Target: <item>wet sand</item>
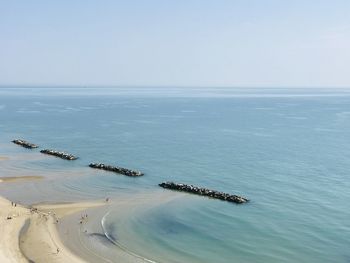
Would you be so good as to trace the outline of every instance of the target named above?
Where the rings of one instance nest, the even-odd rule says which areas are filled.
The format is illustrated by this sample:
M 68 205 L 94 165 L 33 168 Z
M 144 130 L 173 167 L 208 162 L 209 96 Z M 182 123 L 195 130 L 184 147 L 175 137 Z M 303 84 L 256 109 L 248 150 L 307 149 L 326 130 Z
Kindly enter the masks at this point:
M 38 263 L 65 262 L 79 263 L 84 262 L 92 262 L 96 263 L 105 262 L 139 263 L 150 262 L 155 262 L 139 255 L 134 251 L 130 251 L 112 238 L 107 236 L 102 226 L 103 219 L 111 210 L 118 211 L 118 218 L 124 221 L 140 212 L 182 196 L 181 194 L 162 190 L 138 193 L 126 193 L 107 201 L 106 200 L 82 202 L 51 203 L 43 203 L 32 205 L 26 205 L 16 204 L 5 198 L 0 196 L 0 263 L 17 262 L 34 262 Z M 12 175 L 0 177 L 0 182 L 10 193 L 11 198 L 28 204 L 26 197 L 19 197 L 23 193 L 15 187 L 18 185 L 24 185 L 23 191 L 28 192 L 27 186 L 36 181 L 45 179 L 47 175 L 22 175 L 23 171 L 10 164 L 1 175 Z M 44 196 L 45 200 L 51 200 L 51 196 Z M 10 158 L 0 156 L 4 161 Z M 28 194 L 34 194 L 31 189 Z M 19 158 L 15 154 L 14 158 Z M 66 176 L 66 172 L 62 172 Z
M 12 202 L 0 196 L 0 262 L 4 263 L 11 262 L 34 262 L 38 263 L 65 262 L 79 263 L 84 262 L 112 262 L 135 263 L 156 262 L 139 255 L 106 236 L 102 226 L 103 218 L 111 209 L 120 211 L 120 218 L 126 220 L 134 214 L 182 196 L 171 192 L 158 191 L 154 192 L 142 193 L 132 195 L 128 194 L 114 200 L 71 203 L 47 204 L 39 204 L 31 206 L 23 206 Z
M 45 178 L 42 176 L 15 176 L 13 177 L 0 177 L 0 183 L 18 182 L 19 181 L 26 181 L 39 180 Z
M 89 207 L 94 207 L 104 205 L 104 202 L 92 202 L 69 204 L 46 205 L 41 206 L 25 207 L 14 203 L 4 198 L 0 197 L 0 253 L 0 262 L 4 263 L 11 262 L 71 262 L 75 263 L 85 262 L 65 247 L 60 238 L 57 229 L 57 224 L 62 217 L 85 209 Z
M 118 220 L 126 220 L 145 210 L 173 200 L 176 198 L 181 198 L 182 194 L 164 191 L 160 190 L 161 191 L 140 193 L 132 195 L 130 194 L 109 201 L 107 206 L 98 208 L 85 210 L 83 214 L 79 213 L 64 217 L 58 229 L 63 242 L 73 252 L 86 261 L 99 263 L 110 262 L 137 263 L 155 263 L 157 262 L 139 255 L 137 251 L 130 251 L 120 243 L 107 236 L 103 227 L 104 216 L 110 211 L 119 211 Z M 89 216 L 81 220 L 84 213 Z

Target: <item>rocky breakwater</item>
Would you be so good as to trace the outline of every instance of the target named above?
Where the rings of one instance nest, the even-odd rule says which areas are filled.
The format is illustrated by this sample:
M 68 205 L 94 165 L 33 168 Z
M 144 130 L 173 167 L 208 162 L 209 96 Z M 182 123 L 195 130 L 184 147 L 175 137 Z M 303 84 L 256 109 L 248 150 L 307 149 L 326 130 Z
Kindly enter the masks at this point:
M 117 173 L 132 177 L 136 177 L 145 175 L 142 172 L 128 169 L 116 166 L 106 165 L 102 163 L 92 163 L 88 166 L 92 168 L 100 169 Z
M 66 153 L 66 152 L 52 150 L 46 149 L 45 150 L 41 150 L 40 152 L 46 154 L 51 155 L 67 160 L 75 160 L 79 158 L 71 154 Z
M 188 185 L 179 183 L 169 182 L 164 182 L 159 184 L 159 186 L 168 189 L 186 192 L 199 195 L 206 196 L 213 198 L 222 200 L 239 204 L 245 203 L 249 201 L 249 200 L 243 197 L 235 195 L 228 194 L 223 192 L 216 191 L 204 188 L 197 187 L 192 185 Z
M 12 141 L 14 143 L 21 146 L 29 149 L 38 148 L 38 146 L 34 144 L 28 142 L 24 140 L 18 139 L 16 139 Z

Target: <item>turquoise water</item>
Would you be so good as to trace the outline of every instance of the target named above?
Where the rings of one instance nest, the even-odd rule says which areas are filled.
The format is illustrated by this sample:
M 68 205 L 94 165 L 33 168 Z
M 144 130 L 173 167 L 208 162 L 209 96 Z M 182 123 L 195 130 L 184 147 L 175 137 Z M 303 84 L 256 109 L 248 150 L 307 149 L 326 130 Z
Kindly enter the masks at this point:
M 158 189 L 157 184 L 165 180 L 190 183 L 247 197 L 252 201 L 244 206 L 188 195 L 178 200 L 140 212 L 119 226 L 116 219 L 118 211 L 111 210 L 106 219 L 106 230 L 130 251 L 158 262 L 250 262 L 350 262 L 350 98 L 350 90 L 333 89 L 246 89 L 120 88 L 116 89 L 102 88 L 81 89 L 77 88 L 4 88 L 0 88 L 0 135 L 1 155 L 18 154 L 25 156 L 21 162 L 14 161 L 2 166 L 2 174 L 11 173 L 12 169 L 33 171 L 46 176 L 47 180 L 12 186 L 22 190 L 21 197 L 25 202 L 97 198 L 118 196 L 118 194 Z M 39 153 L 27 151 L 8 142 L 14 138 L 23 138 L 48 148 L 65 150 L 79 156 L 80 160 L 69 162 L 54 158 L 42 158 Z M 85 166 L 92 161 L 110 163 L 143 171 L 146 175 L 140 179 L 99 173 Z M 1 185 L 0 191 L 9 195 L 14 192 Z

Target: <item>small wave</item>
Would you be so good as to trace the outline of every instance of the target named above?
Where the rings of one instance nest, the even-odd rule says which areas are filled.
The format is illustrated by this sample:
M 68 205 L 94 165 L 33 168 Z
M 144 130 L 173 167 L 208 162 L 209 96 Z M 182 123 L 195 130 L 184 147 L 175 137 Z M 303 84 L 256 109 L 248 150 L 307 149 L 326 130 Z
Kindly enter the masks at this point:
M 196 111 L 194 110 L 181 110 L 182 113 L 196 113 Z
M 103 216 L 101 220 L 101 224 L 104 234 L 104 235 L 110 242 L 118 247 L 128 254 L 142 260 L 146 262 L 153 263 L 160 263 L 155 261 L 154 261 L 137 254 L 131 251 L 122 245 L 113 238 L 114 237 L 110 235 L 106 229 L 105 224 L 105 222 L 107 217 L 110 213 L 110 211 Z
M 83 106 L 78 109 L 85 110 L 94 110 L 99 109 L 97 107 Z
M 28 110 L 22 109 L 24 110 L 17 110 L 17 113 L 40 113 L 40 111 L 34 110 Z
M 155 121 L 147 120 L 135 120 L 136 123 L 147 124 L 156 124 L 156 122 Z
M 302 120 L 307 120 L 308 118 L 307 117 L 297 116 L 287 116 L 289 117 L 285 117 L 289 119 Z
M 255 110 L 275 110 L 275 108 L 271 107 L 256 107 Z
M 80 108 L 72 107 L 65 107 L 64 110 L 67 111 L 81 111 L 81 109 Z

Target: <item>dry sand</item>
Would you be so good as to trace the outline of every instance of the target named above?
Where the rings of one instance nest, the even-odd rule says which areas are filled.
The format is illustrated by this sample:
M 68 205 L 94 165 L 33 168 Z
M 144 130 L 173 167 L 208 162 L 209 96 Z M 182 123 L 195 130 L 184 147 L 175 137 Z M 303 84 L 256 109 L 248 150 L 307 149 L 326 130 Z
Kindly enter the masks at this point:
M 12 206 L 10 201 L 0 197 L 0 253 L 0 262 L 4 263 L 11 262 L 27 262 L 27 261 L 22 254 L 19 247 L 19 237 L 20 231 L 26 220 L 30 214 L 28 210 L 19 206 L 15 207 Z M 13 219 L 6 219 L 11 217 Z
M 57 222 L 64 216 L 84 210 L 90 207 L 100 206 L 104 204 L 103 202 L 97 203 L 95 202 L 87 203 L 59 204 L 55 205 L 41 205 L 31 208 L 27 208 L 17 204 L 16 206 L 6 199 L 0 197 L 0 263 L 17 262 L 37 262 L 35 263 L 66 262 L 79 263 L 84 261 L 76 256 L 61 243 L 57 229 Z

